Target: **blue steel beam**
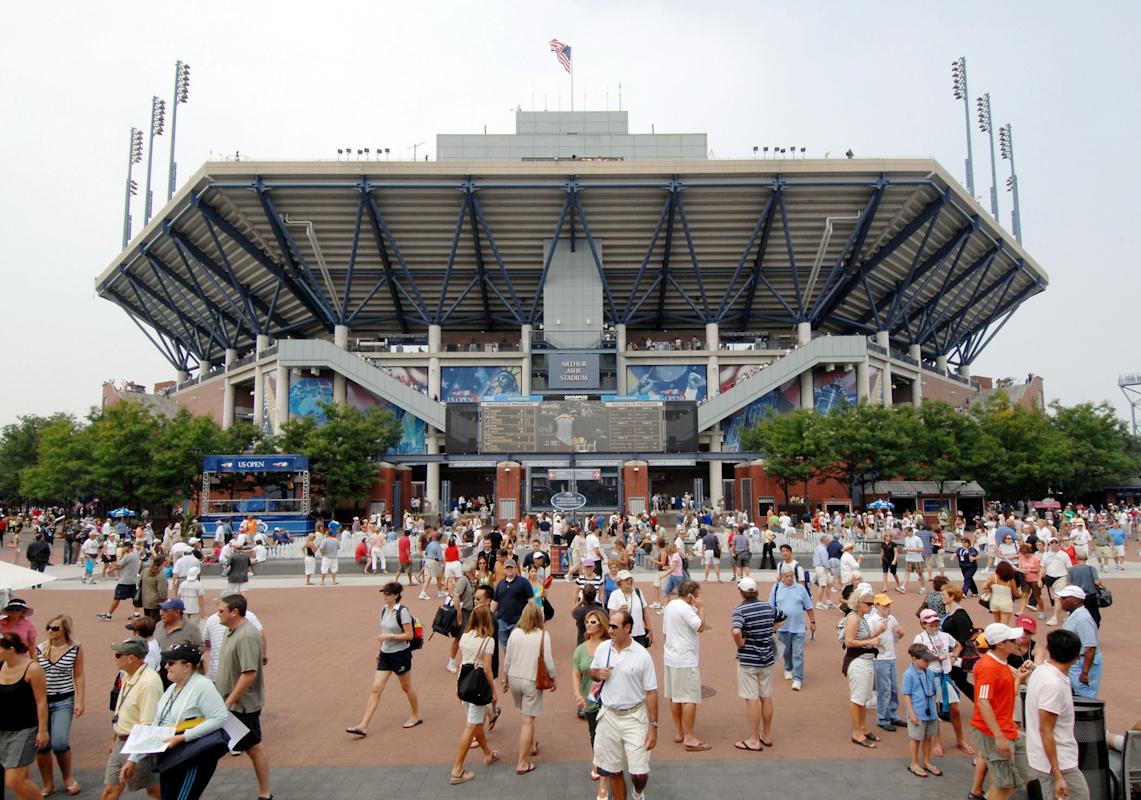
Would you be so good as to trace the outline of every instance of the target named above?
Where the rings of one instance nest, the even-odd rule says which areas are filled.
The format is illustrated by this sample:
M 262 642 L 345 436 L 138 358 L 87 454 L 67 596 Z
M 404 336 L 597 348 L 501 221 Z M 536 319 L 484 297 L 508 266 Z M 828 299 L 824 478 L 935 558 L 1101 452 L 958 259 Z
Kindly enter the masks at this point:
M 726 290 L 726 294 L 718 310 L 717 321 L 720 322 L 724 320 L 727 311 L 733 304 L 741 292 L 741 289 L 729 299 L 745 267 L 746 262 L 754 244 L 764 228 L 767 220 L 771 214 L 775 198 L 780 189 L 774 187 L 774 191 L 769 194 L 764 207 L 755 224 L 749 239 L 737 263 Z M 756 285 L 747 280 L 742 289 L 749 285 Z
M 203 250 L 181 232 L 170 226 L 168 232 L 189 275 L 195 271 L 188 262 L 191 257 L 204 268 L 206 277 L 214 287 L 219 296 L 237 313 L 239 318 L 254 337 L 262 333 L 262 325 L 257 314 L 258 307 L 266 314 L 270 309 L 252 294 L 251 290 L 239 281 L 233 269 L 219 265 Z M 210 231 L 215 246 L 220 250 L 221 246 L 211 223 L 203 216 L 203 221 Z M 236 301 L 219 281 L 228 283 L 237 295 Z M 272 323 L 272 317 L 268 317 L 266 324 L 267 329 Z M 284 326 L 285 320 L 278 318 L 279 326 Z
M 907 241 L 933 217 L 938 214 L 947 201 L 946 195 L 941 195 L 932 201 L 914 218 L 910 221 L 883 246 L 856 268 L 848 267 L 845 271 L 845 276 L 837 284 L 827 298 L 819 304 L 814 319 L 826 317 L 844 301 L 859 282 L 863 281 L 875 268 Z M 852 252 L 851 261 L 858 257 L 859 247 Z M 867 233 L 865 228 L 860 245 Z M 874 301 L 869 301 L 869 305 L 874 305 Z
M 538 307 L 545 285 L 566 218 L 573 205 L 573 200 L 576 190 L 575 184 L 569 183 L 561 187 L 567 193 L 562 205 L 552 238 L 551 247 L 545 259 L 527 320 L 528 324 L 534 325 L 538 317 Z
M 112 302 L 124 310 L 132 321 L 176 371 L 185 367 L 178 361 L 157 327 L 153 329 L 158 340 L 148 332 L 139 321 L 139 315 L 147 319 L 147 314 L 137 309 L 120 293 L 116 290 L 108 287 L 103 289 L 102 293 L 103 297 L 109 295 Z
M 366 204 L 363 194 L 359 197 L 349 260 L 339 317 L 341 323 L 346 325 L 352 285 L 354 279 L 358 252 L 363 220 Z
M 328 330 L 332 327 L 328 320 L 328 314 L 298 282 L 281 266 L 249 239 L 218 211 L 201 199 L 199 195 L 193 195 L 192 202 L 202 215 L 283 284 L 293 297 Z
M 631 313 L 631 305 L 634 301 L 656 247 L 659 236 L 666 220 L 671 206 L 673 197 L 671 192 L 663 203 L 658 219 L 636 276 L 630 294 L 625 303 L 622 318 L 622 323 L 628 323 Z
M 378 236 L 382 258 L 387 262 L 388 257 L 387 250 L 384 246 L 385 241 L 392 249 L 392 254 L 400 268 L 403 278 L 394 285 L 411 305 L 413 309 L 425 324 L 430 324 L 431 321 L 423 299 L 397 242 L 373 194 L 373 188 L 366 182 L 362 182 L 362 190 L 365 195 L 371 222 L 375 232 L 384 234 L 382 238 Z M 386 269 L 391 270 L 390 262 Z
M 909 287 L 913 284 L 917 270 L 928 246 L 932 234 L 945 206 L 941 206 L 928 224 L 927 228 L 912 260 L 907 273 L 903 281 L 903 285 Z M 886 323 L 889 331 L 896 320 L 901 294 L 897 294 L 886 314 Z
M 808 314 L 808 321 L 815 325 L 823 318 L 832 314 L 847 292 L 841 293 L 837 299 L 836 292 L 844 271 L 852 269 L 852 264 L 858 259 L 875 218 L 876 212 L 888 185 L 886 174 L 881 174 L 872 191 L 858 222 L 835 263 L 829 271 L 816 302 Z M 786 185 L 796 185 L 796 181 L 788 180 Z
M 789 269 L 792 280 L 797 306 L 797 314 L 796 319 L 798 323 L 803 320 L 805 311 L 794 250 L 788 223 L 786 207 L 784 201 L 783 191 L 779 200 L 779 207 L 781 222 L 789 263 Z
M 684 201 L 679 191 L 676 201 L 684 235 L 692 266 L 694 270 L 702 306 L 698 313 L 702 314 L 705 324 L 713 320 L 710 314 L 708 299 L 704 283 L 700 261 L 694 244 L 685 209 Z M 684 299 L 689 300 L 683 294 Z
M 462 199 L 453 234 L 447 262 L 445 268 L 435 316 L 435 324 L 442 325 L 444 321 L 444 307 L 459 246 L 469 205 L 469 193 L 465 192 Z
M 177 343 L 197 356 L 201 354 L 199 349 L 195 349 L 192 342 L 188 341 L 185 335 L 178 332 L 178 327 L 172 320 L 169 309 L 166 308 L 162 299 L 155 291 L 144 282 L 137 281 L 133 276 L 125 275 L 128 284 L 134 292 L 139 302 L 139 308 L 157 334 L 166 336 L 173 344 Z M 143 297 L 144 291 L 151 299 L 149 304 Z M 155 309 L 150 308 L 153 304 L 160 313 L 156 313 Z M 179 315 L 175 312 L 173 319 L 177 320 Z
M 235 318 L 225 313 L 224 309 L 208 297 L 194 269 L 192 269 L 183 251 L 174 243 L 175 251 L 186 270 L 186 274 L 189 278 L 189 284 L 193 289 L 192 294 L 200 300 L 205 308 L 221 327 L 226 334 L 226 340 L 232 343 L 236 341 L 241 329 L 242 321 L 241 316 Z M 182 280 L 184 286 L 188 284 L 175 270 L 171 269 L 171 274 Z M 232 331 L 228 330 L 227 320 L 232 326 Z M 169 229 L 165 231 L 169 234 Z
M 1022 270 L 1022 266 L 1019 262 L 1015 267 L 1009 270 L 1002 285 L 1001 293 L 995 303 L 996 308 L 1001 306 L 1015 279 Z M 966 315 L 958 319 L 948 330 L 948 336 L 953 339 L 957 339 L 964 323 L 966 319 Z M 976 331 L 981 326 L 977 323 L 969 328 Z M 993 289 L 987 291 L 987 297 L 992 293 Z M 988 322 L 983 324 L 989 324 L 989 320 L 994 318 L 988 316 Z M 975 307 L 973 303 L 970 307 Z M 980 301 L 980 306 L 983 305 Z
M 484 282 L 508 308 L 515 320 L 515 324 L 521 325 L 524 320 L 522 313 L 522 306 L 493 234 L 484 214 L 478 196 L 473 192 L 471 196 L 471 208 L 488 243 L 498 267 L 499 274 L 510 296 L 510 301 L 505 298 L 496 286 L 485 273 Z
M 291 272 L 298 285 L 309 294 L 321 312 L 321 317 L 328 328 L 338 323 L 338 318 L 326 296 L 314 276 L 303 254 L 285 225 L 260 177 L 255 181 L 255 188 L 265 216 L 276 241 L 287 272 Z
M 753 308 L 757 286 L 763 279 L 764 260 L 773 221 L 775 208 L 783 192 L 784 182 L 779 179 L 776 184 L 758 223 L 754 228 L 753 237 L 757 236 L 758 225 L 760 229 L 760 238 L 750 280 L 749 287 L 741 317 L 741 330 L 746 329 L 753 314 Z M 748 256 L 747 249 L 742 255 L 742 259 Z
M 1022 268 L 1021 264 L 1016 263 L 991 283 L 983 290 L 981 281 L 976 287 L 976 291 L 972 293 L 972 298 L 952 314 L 949 314 L 934 326 L 928 338 L 938 340 L 938 335 L 945 331 L 949 334 L 953 331 L 958 331 L 960 323 L 969 314 L 984 305 L 992 293 L 1007 285 Z M 944 351 L 948 350 L 952 340 L 949 335 L 944 337 L 943 346 Z
M 195 292 L 192 286 L 155 255 L 144 250 L 144 255 L 147 259 L 156 278 L 164 287 L 164 292 L 170 297 L 165 285 L 167 279 L 171 282 L 186 306 L 194 312 L 202 324 L 202 328 L 224 349 L 232 347 L 232 338 L 227 334 L 224 323 L 220 332 L 215 327 L 221 319 L 236 325 L 236 321 L 222 310 L 212 304 L 203 296 Z M 198 308 L 187 294 L 187 290 L 196 296 L 206 311 L 219 315 L 219 318 L 209 318 Z
M 486 326 L 490 328 L 492 315 L 490 305 L 487 277 L 480 238 L 479 221 L 477 217 L 473 212 L 470 220 L 472 241 L 476 270 L 476 276 L 480 292 L 480 297 Z
M 381 260 L 384 272 L 383 278 L 376 283 L 349 318 L 350 325 L 366 305 L 382 286 L 387 285 L 398 323 L 403 333 L 408 333 L 410 330 L 403 306 L 400 289 L 396 281 L 390 258 L 388 254 L 383 232 L 373 211 L 373 204 L 368 202 L 369 218 L 370 226 L 379 256 Z M 361 192 L 362 198 L 368 198 L 367 192 L 362 188 Z
M 937 275 L 942 265 L 954 251 L 954 257 L 944 277 L 944 288 L 936 294 L 935 299 L 945 297 L 945 288 L 952 278 L 970 241 L 973 228 L 967 227 L 960 230 L 921 265 L 912 280 L 912 285 L 922 277 L 918 286 L 898 309 L 895 320 L 902 319 L 910 326 L 909 312 L 915 302 L 923 293 L 933 278 Z M 880 300 L 881 305 L 886 301 L 896 304 L 902 302 L 908 288 L 901 284 L 890 296 Z
M 950 309 L 955 308 L 967 285 L 966 281 L 982 270 L 982 277 L 975 287 L 975 292 L 985 280 L 990 268 L 1000 251 L 999 247 L 992 247 L 984 253 L 969 266 L 952 279 L 945 281 L 937 304 L 930 304 L 923 310 L 919 336 L 920 341 L 925 341 L 933 331 L 936 324 L 946 318 Z M 949 301 L 943 299 L 949 297 Z
M 671 280 L 670 272 L 673 241 L 674 221 L 677 205 L 677 201 L 680 191 L 680 185 L 675 175 L 670 187 L 669 202 L 669 209 L 666 227 L 666 237 L 663 255 L 657 283 L 659 292 L 658 303 L 658 318 L 664 322 L 665 314 L 665 303 L 667 286 Z

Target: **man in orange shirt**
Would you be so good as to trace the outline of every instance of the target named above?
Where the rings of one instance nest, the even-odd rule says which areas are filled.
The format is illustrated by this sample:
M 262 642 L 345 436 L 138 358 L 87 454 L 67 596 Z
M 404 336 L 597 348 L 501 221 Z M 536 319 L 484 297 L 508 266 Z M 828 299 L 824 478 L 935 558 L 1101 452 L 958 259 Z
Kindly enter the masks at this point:
M 1017 672 L 1006 663 L 1007 657 L 1018 652 L 1023 629 L 993 622 L 984 629 L 984 637 L 991 648 L 977 663 L 974 670 L 975 690 L 975 712 L 972 722 L 982 757 L 986 760 L 991 787 L 984 800 L 1006 800 L 1032 777 L 1027 759 L 1025 737 L 1017 728 L 1014 721 L 1014 708 L 1019 686 L 1029 675 L 1034 663 L 1027 661 Z M 973 800 L 984 797 L 973 790 L 982 788 L 980 782 L 967 796 Z

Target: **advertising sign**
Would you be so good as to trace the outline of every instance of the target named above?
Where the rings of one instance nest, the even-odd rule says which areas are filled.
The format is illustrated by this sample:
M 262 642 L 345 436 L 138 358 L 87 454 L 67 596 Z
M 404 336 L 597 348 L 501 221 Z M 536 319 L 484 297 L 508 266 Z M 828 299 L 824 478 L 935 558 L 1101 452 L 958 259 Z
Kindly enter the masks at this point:
M 445 402 L 473 402 L 498 397 L 512 397 L 520 395 L 521 381 L 521 369 L 516 366 L 466 367 L 446 366 L 441 368 L 441 392 L 440 401 Z
M 655 400 L 689 400 L 701 402 L 707 397 L 706 365 L 700 364 L 676 364 L 648 365 L 640 364 L 627 367 L 627 382 L 628 394 Z

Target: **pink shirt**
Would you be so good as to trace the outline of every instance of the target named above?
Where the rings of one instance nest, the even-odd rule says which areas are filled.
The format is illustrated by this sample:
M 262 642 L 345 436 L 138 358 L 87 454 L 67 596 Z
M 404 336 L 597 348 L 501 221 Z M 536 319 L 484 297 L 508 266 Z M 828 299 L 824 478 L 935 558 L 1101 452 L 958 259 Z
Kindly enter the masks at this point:
M 681 555 L 675 552 L 675 553 L 671 555 L 669 560 L 670 566 L 670 575 L 680 577 L 684 575 L 683 563 Z
M 1028 556 L 1024 555 L 1020 555 L 1018 561 L 1018 567 L 1027 582 L 1037 582 L 1039 578 L 1040 561 L 1038 556 L 1032 554 Z
M 25 618 L 14 624 L 10 624 L 9 620 L 4 620 L 0 621 L 0 634 L 11 632 L 17 634 L 20 638 L 28 647 L 29 651 L 34 651 L 36 644 L 36 630 L 35 625 Z

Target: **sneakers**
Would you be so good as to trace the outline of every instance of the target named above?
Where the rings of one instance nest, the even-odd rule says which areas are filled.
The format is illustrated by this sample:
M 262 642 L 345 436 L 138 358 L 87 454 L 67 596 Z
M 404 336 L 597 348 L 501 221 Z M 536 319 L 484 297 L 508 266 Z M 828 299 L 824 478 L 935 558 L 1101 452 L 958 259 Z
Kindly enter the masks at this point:
M 784 670 L 784 679 L 787 680 L 792 680 L 793 678 L 793 672 L 789 670 Z
M 442 592 L 438 592 L 437 597 L 438 598 L 442 599 L 448 597 L 448 593 L 445 591 L 440 591 Z
M 902 588 L 901 586 L 897 586 L 894 590 L 898 593 L 904 594 L 906 593 L 906 589 Z
M 1046 624 L 1050 626 L 1056 626 L 1058 623 L 1056 616 L 1052 616 L 1047 620 Z
M 800 691 L 802 684 L 800 680 L 794 680 L 791 685 L 792 691 Z
M 418 599 L 423 600 L 431 600 L 430 596 L 426 593 L 422 591 L 418 596 Z
M 450 673 L 456 673 L 458 670 L 454 659 L 449 659 L 446 668 Z
M 97 614 L 97 618 L 107 620 L 111 620 L 112 618 L 111 614 L 105 612 Z
M 1040 611 L 1037 616 L 1037 619 L 1041 620 L 1045 619 L 1045 613 L 1044 611 Z
M 825 610 L 828 608 L 828 604 L 822 603 L 818 603 L 814 606 L 816 610 Z

